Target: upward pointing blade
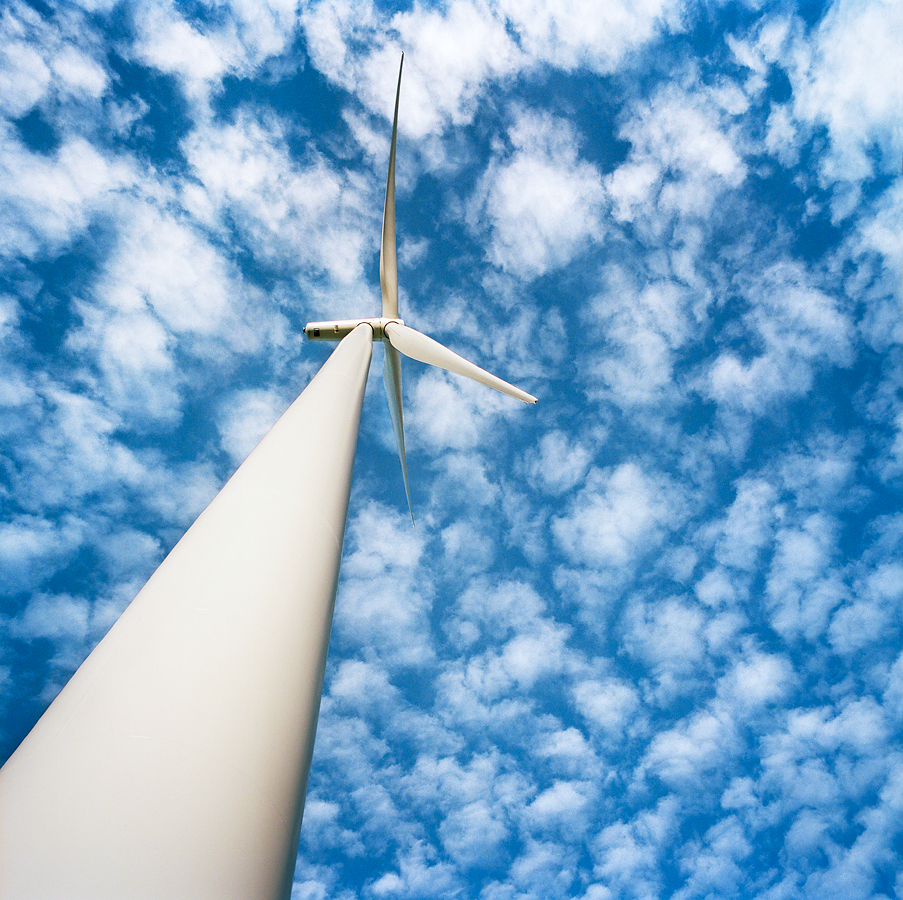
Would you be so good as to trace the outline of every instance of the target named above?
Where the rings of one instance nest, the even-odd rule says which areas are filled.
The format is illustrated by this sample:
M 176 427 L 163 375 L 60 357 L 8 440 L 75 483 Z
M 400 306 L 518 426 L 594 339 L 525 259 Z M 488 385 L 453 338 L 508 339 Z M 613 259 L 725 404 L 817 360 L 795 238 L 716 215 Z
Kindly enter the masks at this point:
M 404 56 L 402 52 L 396 97 L 384 209 L 380 257 L 380 281 L 382 297 L 382 316 L 386 318 L 398 318 L 398 283 L 395 220 L 395 165 L 398 115 L 401 79 Z
M 405 451 L 402 408 L 401 371 L 400 357 L 398 351 L 388 343 L 384 343 L 385 352 L 384 369 L 384 379 L 389 406 L 395 433 L 396 441 L 412 523 L 414 518 L 410 495 Z
M 408 357 L 467 377 L 527 403 L 537 403 L 537 398 L 504 381 L 465 359 L 434 340 L 419 332 L 397 322 L 390 322 L 385 325 L 385 332 L 392 346 Z

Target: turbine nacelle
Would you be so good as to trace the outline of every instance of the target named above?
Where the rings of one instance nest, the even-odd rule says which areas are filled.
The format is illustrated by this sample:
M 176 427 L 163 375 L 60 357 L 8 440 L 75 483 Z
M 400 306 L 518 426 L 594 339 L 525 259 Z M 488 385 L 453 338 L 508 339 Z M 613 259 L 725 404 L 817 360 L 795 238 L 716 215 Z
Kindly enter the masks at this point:
M 369 325 L 373 331 L 373 341 L 386 341 L 385 326 L 390 323 L 404 324 L 403 320 L 380 317 L 378 318 L 362 318 L 309 323 L 304 326 L 303 332 L 308 339 L 314 341 L 340 341 L 354 330 L 358 325 L 365 324 Z

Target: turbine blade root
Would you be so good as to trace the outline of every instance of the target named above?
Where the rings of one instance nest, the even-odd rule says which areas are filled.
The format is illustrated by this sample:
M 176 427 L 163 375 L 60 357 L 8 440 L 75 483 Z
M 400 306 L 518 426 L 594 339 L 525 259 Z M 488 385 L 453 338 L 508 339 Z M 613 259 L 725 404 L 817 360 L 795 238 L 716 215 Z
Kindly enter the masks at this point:
M 417 360 L 470 378 L 489 387 L 527 403 L 537 403 L 537 398 L 501 379 L 465 359 L 431 338 L 407 326 L 391 321 L 385 325 L 385 333 L 392 346 L 404 355 Z

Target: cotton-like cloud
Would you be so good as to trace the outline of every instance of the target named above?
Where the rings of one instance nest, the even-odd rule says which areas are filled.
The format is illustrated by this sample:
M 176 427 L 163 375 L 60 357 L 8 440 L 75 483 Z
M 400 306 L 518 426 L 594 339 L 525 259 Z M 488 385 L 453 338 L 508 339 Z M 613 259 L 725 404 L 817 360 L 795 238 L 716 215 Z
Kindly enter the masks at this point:
M 810 388 L 816 368 L 827 365 L 845 366 L 850 360 L 852 325 L 836 299 L 818 288 L 797 265 L 782 264 L 765 272 L 761 281 L 746 286 L 744 292 L 752 305 L 745 320 L 764 346 L 764 351 L 748 361 L 740 359 L 733 352 L 723 352 L 715 361 L 709 373 L 708 393 L 721 404 L 757 413 L 768 403 L 778 398 L 803 394 Z
M 742 570 L 754 570 L 760 552 L 766 545 L 772 534 L 776 512 L 777 493 L 773 485 L 763 479 L 743 479 L 737 486 L 736 496 L 728 510 L 718 534 L 715 554 L 720 562 Z
M 96 100 L 104 94 L 109 84 L 109 76 L 94 43 L 97 33 L 80 10 L 71 10 L 68 15 L 56 17 L 44 16 L 28 5 L 15 0 L 5 7 L 0 24 L 0 112 L 14 119 L 24 116 L 47 100 L 63 103 Z
M 417 138 L 442 132 L 450 124 L 458 125 L 471 121 L 476 108 L 476 98 L 485 81 L 511 74 L 523 63 L 522 55 L 508 33 L 503 19 L 487 6 L 477 6 L 458 0 L 440 10 L 418 7 L 397 13 L 380 27 L 376 26 L 381 16 L 374 6 L 348 3 L 315 3 L 303 12 L 303 21 L 315 65 L 332 79 L 359 94 L 368 108 L 384 116 L 392 113 L 388 98 L 393 96 L 400 50 L 406 51 L 405 100 L 399 129 Z M 368 46 L 368 53 L 362 55 L 355 51 L 362 33 L 380 33 L 380 38 Z
M 691 843 L 682 854 L 681 867 L 687 875 L 686 885 L 674 894 L 675 900 L 681 900 L 707 894 L 715 894 L 725 896 L 739 892 L 747 882 L 745 861 L 754 851 L 754 847 L 748 838 L 741 823 L 735 817 L 728 817 L 710 828 L 701 841 Z
M 670 598 L 646 604 L 633 598 L 624 615 L 624 644 L 626 651 L 645 660 L 657 682 L 660 701 L 692 690 L 706 661 L 706 644 L 703 629 L 707 619 L 701 607 Z
M 478 869 L 497 866 L 505 854 L 505 846 L 510 834 L 509 827 L 504 816 L 495 811 L 484 801 L 476 800 L 454 811 L 442 820 L 440 835 L 444 849 L 461 869 Z
M 4 591 L 13 594 L 34 589 L 52 574 L 63 559 L 81 544 L 84 531 L 84 523 L 70 516 L 59 522 L 32 516 L 21 516 L 4 524 L 0 532 L 0 564 Z
M 545 491 L 553 495 L 563 494 L 581 482 L 587 473 L 592 457 L 591 450 L 581 442 L 575 442 L 562 431 L 553 431 L 545 434 L 540 441 L 537 450 L 528 464 L 528 471 L 532 481 L 537 484 Z
M 508 135 L 514 149 L 510 155 L 493 161 L 481 179 L 471 205 L 471 221 L 488 221 L 490 226 L 488 257 L 494 265 L 521 278 L 534 278 L 550 270 L 564 265 L 602 233 L 601 211 L 604 195 L 601 176 L 592 165 L 580 159 L 573 131 L 566 120 L 549 116 L 537 116 L 520 112 Z
M 458 597 L 453 615 L 447 620 L 446 629 L 457 638 L 456 643 L 466 646 L 489 639 L 494 643 L 509 637 L 513 633 L 528 632 L 539 626 L 545 605 L 535 589 L 527 583 L 510 582 L 494 585 L 487 583 L 485 579 L 478 579 L 470 584 L 464 593 Z
M 661 31 L 681 26 L 679 5 L 663 0 L 654 0 L 633 4 L 617 1 L 600 7 L 587 0 L 560 0 L 552 3 L 544 2 L 515 3 L 510 0 L 502 0 L 500 5 L 524 49 L 533 57 L 569 69 L 584 66 L 601 73 L 611 72 L 625 56 L 655 38 Z
M 291 158 L 285 132 L 273 121 L 262 123 L 243 114 L 234 125 L 198 127 L 184 142 L 185 152 L 194 174 L 204 187 L 204 194 L 195 194 L 187 185 L 187 199 L 202 219 L 212 215 L 217 222 L 237 226 L 255 248 L 255 253 L 264 264 L 282 264 L 324 271 L 347 291 L 348 286 L 361 277 L 364 255 L 372 250 L 378 230 L 375 207 L 364 202 L 369 199 L 359 181 L 345 179 L 314 152 L 302 165 Z M 367 227 L 365 232 L 361 226 L 361 217 Z M 358 308 L 347 314 L 360 313 Z
M 50 70 L 36 50 L 26 42 L 14 41 L 5 44 L 0 54 L 0 108 L 11 117 L 23 116 L 44 96 L 50 82 L 51 76 Z
M 660 214 L 695 217 L 708 215 L 721 192 L 740 185 L 746 177 L 746 167 L 736 147 L 738 139 L 733 133 L 732 115 L 719 104 L 717 94 L 709 96 L 702 92 L 692 92 L 669 86 L 650 99 L 637 105 L 621 126 L 620 137 L 631 143 L 631 150 L 627 160 L 605 180 L 617 220 L 633 222 L 655 229 L 661 228 Z
M 678 814 L 677 803 L 673 797 L 665 797 L 654 808 L 643 811 L 628 821 L 617 821 L 604 827 L 592 843 L 595 877 L 617 891 L 617 895 L 633 898 L 655 896 L 661 892 L 662 878 L 660 870 L 661 857 L 675 828 Z
M 539 794 L 525 809 L 523 816 L 525 823 L 535 832 L 541 834 L 559 834 L 572 842 L 585 834 L 590 824 L 590 815 L 596 790 L 591 783 L 583 781 L 559 781 Z
M 400 511 L 392 511 L 371 502 L 349 521 L 344 565 L 345 585 L 337 601 L 335 627 L 338 635 L 347 645 L 370 649 L 379 658 L 388 660 L 391 666 L 417 666 L 426 663 L 433 653 L 428 637 L 429 596 L 418 589 L 418 563 L 423 550 L 423 537 L 413 531 L 408 518 Z
M 773 627 L 788 638 L 802 636 L 811 641 L 820 638 L 827 626 L 830 614 L 846 595 L 847 589 L 839 573 L 832 570 L 831 562 L 835 552 L 835 540 L 836 524 L 823 515 L 813 514 L 798 528 L 781 529 L 776 538 L 776 551 L 766 585 L 766 591 Z
M 565 775 L 573 777 L 595 773 L 601 769 L 600 762 L 583 733 L 573 726 L 565 729 L 554 731 L 546 735 L 537 748 L 535 755 L 545 761 L 551 771 L 557 775 Z M 588 799 L 584 791 L 583 798 Z
M 610 266 L 605 273 L 603 291 L 591 301 L 583 317 L 590 327 L 604 337 L 608 351 L 585 363 L 593 377 L 589 391 L 592 395 L 609 397 L 620 406 L 630 408 L 675 398 L 674 369 L 677 352 L 693 335 L 693 325 L 690 313 L 691 295 L 684 286 L 672 281 L 641 281 L 625 268 Z
M 878 639 L 883 642 L 899 631 L 894 613 L 903 598 L 903 564 L 886 563 L 875 568 L 856 585 L 848 602 L 838 609 L 832 618 L 828 633 L 831 644 L 839 652 L 852 653 L 867 647 Z
M 678 512 L 676 492 L 669 483 L 647 475 L 634 463 L 626 463 L 612 470 L 605 471 L 593 470 L 588 477 L 586 485 L 573 499 L 565 516 L 553 519 L 552 530 L 563 551 L 574 561 L 585 561 L 596 565 L 621 566 L 658 541 L 671 520 Z
M 468 451 L 485 444 L 500 427 L 502 417 L 509 420 L 523 404 L 462 376 L 451 375 L 433 367 L 425 368 L 413 363 L 421 370 L 413 388 L 406 388 L 406 400 L 413 407 L 406 415 L 406 440 L 413 446 L 421 445 L 434 454 L 447 453 L 442 463 L 450 472 L 460 476 L 469 475 L 466 481 L 459 480 L 453 490 L 468 486 L 476 502 L 483 503 L 492 500 L 497 490 L 486 479 L 485 467 L 478 457 L 463 458 L 460 451 Z
M 238 2 L 223 9 L 221 16 L 201 22 L 184 17 L 173 3 L 141 5 L 134 12 L 132 25 L 136 36 L 131 50 L 143 63 L 160 71 L 178 77 L 187 98 L 199 105 L 201 114 L 211 94 L 218 88 L 223 77 L 232 73 L 246 76 L 265 63 L 269 58 L 282 53 L 292 38 L 297 16 L 296 4 L 275 1 L 256 4 Z
M 40 638 L 61 638 L 81 640 L 87 636 L 89 616 L 89 604 L 84 599 L 63 595 L 38 594 L 33 596 L 23 614 L 17 621 L 13 629 L 13 634 L 17 637 L 29 639 Z
M 407 850 L 398 854 L 397 862 L 398 870 L 383 875 L 369 886 L 366 896 L 378 898 L 388 896 L 404 898 L 417 898 L 427 892 L 449 897 L 461 889 L 455 874 L 454 868 L 446 862 L 439 860 L 432 846 L 420 840 Z
M 860 181 L 880 172 L 898 171 L 903 145 L 903 137 L 894 125 L 895 113 L 903 103 L 903 85 L 899 76 L 898 48 L 903 37 L 903 13 L 892 0 L 871 0 L 863 4 L 843 2 L 832 5 L 815 32 L 812 47 L 799 45 L 789 72 L 794 90 L 794 108 L 797 116 L 805 123 L 826 125 L 831 141 L 831 151 L 822 162 L 821 173 L 826 181 Z
M 608 678 L 603 680 L 594 679 L 578 682 L 573 689 L 575 704 L 593 731 L 602 734 L 607 740 L 620 741 L 627 734 L 630 728 L 637 720 L 636 714 L 640 706 L 639 693 L 631 683 L 614 678 Z
M 739 737 L 733 723 L 709 711 L 702 711 L 682 722 L 676 728 L 660 732 L 651 743 L 645 755 L 641 769 L 656 776 L 672 789 L 688 798 L 695 792 L 711 790 L 711 782 L 721 780 L 725 760 L 737 753 Z
M 778 703 L 788 697 L 795 680 L 792 666 L 786 657 L 762 652 L 757 650 L 751 650 L 738 659 L 732 669 L 721 678 L 719 685 L 719 693 L 730 706 L 738 711 L 746 709 L 752 711 L 769 705 Z
M 17 138 L 6 124 L 0 123 L 0 245 L 7 256 L 33 256 L 41 252 L 61 250 L 87 227 L 97 213 L 108 208 L 119 190 L 133 181 L 134 173 L 129 163 L 104 156 L 82 137 L 66 141 L 50 157 L 30 152 Z

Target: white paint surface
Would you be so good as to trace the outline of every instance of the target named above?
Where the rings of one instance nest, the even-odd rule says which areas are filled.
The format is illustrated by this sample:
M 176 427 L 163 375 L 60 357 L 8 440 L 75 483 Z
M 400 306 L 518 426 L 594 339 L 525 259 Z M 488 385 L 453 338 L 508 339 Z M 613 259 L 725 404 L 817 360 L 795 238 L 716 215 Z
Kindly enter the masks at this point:
M 372 350 L 372 330 L 363 325 L 340 344 L 323 368 L 196 521 L 0 771 L 0 899 L 5 900 L 281 900 L 289 896 L 324 675 L 362 401 Z

